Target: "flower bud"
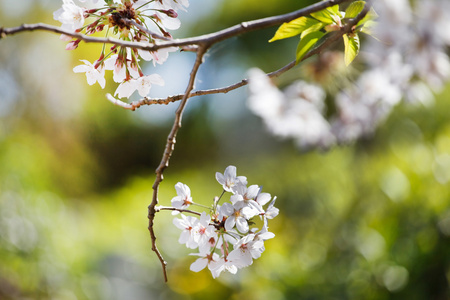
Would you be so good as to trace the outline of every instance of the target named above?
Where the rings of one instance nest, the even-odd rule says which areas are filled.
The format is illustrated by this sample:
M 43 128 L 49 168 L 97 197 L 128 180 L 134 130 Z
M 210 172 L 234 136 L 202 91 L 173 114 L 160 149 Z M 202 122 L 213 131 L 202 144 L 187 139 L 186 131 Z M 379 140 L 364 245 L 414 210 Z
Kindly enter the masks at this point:
M 81 40 L 79 39 L 72 41 L 67 44 L 65 49 L 68 50 L 73 50 L 77 48 L 79 43 L 80 43 Z
M 177 18 L 178 16 L 178 15 L 175 10 L 171 9 L 167 10 L 160 11 L 166 14 L 168 16 L 173 18 Z

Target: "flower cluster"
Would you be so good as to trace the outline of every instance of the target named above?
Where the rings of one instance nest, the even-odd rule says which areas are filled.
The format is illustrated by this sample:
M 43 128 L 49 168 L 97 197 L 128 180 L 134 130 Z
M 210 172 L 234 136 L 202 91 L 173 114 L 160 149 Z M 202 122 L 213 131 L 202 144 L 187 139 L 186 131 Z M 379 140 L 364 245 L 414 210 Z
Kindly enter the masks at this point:
M 175 185 L 177 196 L 171 200 L 175 215 L 182 211 L 181 218 L 176 217 L 173 222 L 175 226 L 182 230 L 179 240 L 180 243 L 191 249 L 198 249 L 198 253 L 190 254 L 200 257 L 190 265 L 190 270 L 197 272 L 207 267 L 214 278 L 218 277 L 223 270 L 235 274 L 241 268 L 251 265 L 254 259 L 259 258 L 264 250 L 264 241 L 273 238 L 274 234 L 268 231 L 268 220 L 277 216 L 279 211 L 274 205 L 276 197 L 272 198 L 270 194 L 261 192 L 261 188 L 256 185 L 247 186 L 247 179 L 243 176 L 236 176 L 236 167 L 228 166 L 223 174 L 216 172 L 216 178 L 223 188 L 222 196 L 215 198 L 213 204 L 208 213 L 204 212 L 199 213 L 186 209 L 191 205 L 203 206 L 193 202 L 189 187 L 181 182 Z M 230 201 L 219 206 L 219 202 L 226 192 L 231 193 Z M 199 218 L 183 215 L 190 212 L 199 215 Z M 257 222 L 261 223 L 261 229 L 256 227 Z M 266 210 L 263 207 L 268 203 Z
M 63 29 L 90 35 L 105 30 L 107 37 L 110 33 L 124 41 L 153 43 L 157 40 L 167 40 L 172 37 L 168 30 L 174 30 L 180 27 L 177 10 L 184 9 L 189 5 L 188 0 L 79 0 L 84 6 L 79 6 L 72 0 L 63 0 L 62 8 L 54 12 L 54 19 L 61 22 Z M 86 60 L 80 60 L 85 64 L 74 67 L 74 72 L 86 73 L 88 85 L 92 85 L 98 82 L 101 87 L 105 88 L 105 70 L 113 70 L 113 80 L 120 84 L 114 93 L 120 98 L 128 98 L 136 91 L 143 97 L 147 96 L 153 84 L 164 85 L 164 81 L 159 74 L 144 75 L 139 60 L 152 61 L 154 65 L 164 63 L 168 57 L 169 53 L 177 50 L 176 46 L 155 51 L 148 51 L 133 49 L 115 45 L 108 49 L 104 45 L 99 58 L 93 63 Z M 68 41 L 66 50 L 72 50 L 77 48 L 81 40 L 62 35 L 62 39 Z

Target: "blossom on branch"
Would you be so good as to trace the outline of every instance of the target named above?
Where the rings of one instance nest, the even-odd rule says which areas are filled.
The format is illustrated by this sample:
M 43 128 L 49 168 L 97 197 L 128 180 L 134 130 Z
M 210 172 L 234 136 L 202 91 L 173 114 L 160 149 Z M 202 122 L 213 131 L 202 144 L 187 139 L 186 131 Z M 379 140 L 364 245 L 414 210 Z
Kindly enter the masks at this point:
M 175 186 L 175 188 L 177 192 L 177 196 L 175 197 L 171 200 L 172 205 L 174 208 L 183 209 L 188 208 L 193 202 L 192 200 L 190 188 L 186 185 L 180 182 L 178 182 Z
M 78 6 L 71 0 L 63 0 L 63 4 L 61 8 L 54 12 L 53 16 L 55 20 L 59 21 L 63 24 L 62 28 L 70 30 L 75 30 L 80 28 L 84 25 L 85 19 L 84 15 L 86 10 Z
M 247 183 L 247 180 L 245 176 L 236 176 L 236 167 L 232 166 L 230 166 L 225 169 L 224 175 L 218 172 L 216 172 L 216 180 L 222 185 L 224 190 L 228 192 L 232 192 L 235 193 L 235 192 L 239 186 L 244 185 L 244 187 Z
M 171 39 L 171 34 L 166 30 L 174 30 L 180 28 L 180 23 L 176 10 L 186 8 L 190 3 L 186 0 L 179 1 L 173 0 L 156 1 L 140 0 L 126 0 L 92 1 L 89 5 L 89 9 L 80 7 L 71 0 L 63 0 L 63 6 L 54 13 L 54 19 L 62 22 L 62 28 L 90 35 L 107 29 L 107 36 L 111 32 L 118 35 L 120 40 L 153 44 L 158 40 L 166 40 Z M 103 76 L 105 70 L 113 70 L 113 78 L 119 85 L 115 93 L 120 98 L 129 98 L 136 90 L 142 98 L 147 96 L 152 84 L 164 85 L 164 81 L 158 74 L 144 75 L 141 67 L 139 58 L 148 61 L 152 60 L 154 65 L 163 63 L 167 60 L 169 53 L 177 50 L 179 48 L 171 47 L 150 52 L 119 46 L 112 46 L 108 51 L 105 45 L 97 61 L 102 68 L 89 69 L 88 67 L 76 68 L 77 72 L 89 72 L 88 79 L 89 84 L 98 81 L 104 88 L 106 82 L 93 72 L 97 69 Z M 82 39 L 73 39 L 64 34 L 62 38 L 68 42 L 66 50 L 75 50 Z M 85 25 L 86 20 L 92 20 L 89 24 Z
M 97 81 L 103 89 L 104 88 L 106 83 L 104 76 L 105 76 L 105 69 L 102 67 L 96 67 L 88 61 L 86 60 L 80 60 L 86 64 L 82 65 L 81 65 L 74 67 L 73 71 L 76 73 L 86 73 L 87 81 L 89 85 L 94 85 Z
M 276 236 L 268 230 L 268 220 L 278 215 L 278 210 L 273 205 L 273 200 L 266 211 L 263 207 L 271 198 L 270 194 L 261 192 L 257 185 L 246 187 L 247 182 L 246 177 L 236 175 L 236 167 L 228 166 L 223 174 L 216 173 L 217 180 L 226 189 L 222 195 L 227 191 L 232 193 L 230 199 L 231 203 L 227 202 L 221 206 L 217 205 L 221 198 L 216 197 L 209 213 L 201 212 L 200 219 L 185 216 L 184 213 L 193 211 L 182 211 L 181 218 L 175 218 L 173 222 L 182 231 L 179 242 L 192 249 L 199 248 L 199 253 L 190 254 L 200 257 L 192 263 L 190 269 L 196 273 L 208 267 L 214 279 L 224 271 L 234 274 L 241 268 L 251 265 L 254 259 L 258 259 L 265 250 L 264 242 Z M 182 183 L 177 183 L 175 187 L 178 195 L 172 199 L 173 208 L 182 210 L 191 204 L 195 206 L 190 197 L 190 189 Z M 257 215 L 264 216 L 262 229 L 258 228 L 253 220 Z M 261 196 L 262 201 L 259 203 L 255 201 Z

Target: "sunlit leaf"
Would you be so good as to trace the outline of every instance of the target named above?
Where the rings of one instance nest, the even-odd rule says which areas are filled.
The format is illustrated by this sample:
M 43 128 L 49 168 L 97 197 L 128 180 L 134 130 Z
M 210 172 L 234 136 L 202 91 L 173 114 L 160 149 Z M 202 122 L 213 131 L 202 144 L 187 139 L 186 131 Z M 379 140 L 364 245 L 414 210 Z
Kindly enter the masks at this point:
M 369 21 L 372 21 L 378 18 L 378 15 L 373 8 L 371 8 L 364 18 L 360 21 L 357 23 L 357 27 L 358 26 L 362 25 Z
M 321 30 L 324 26 L 325 25 L 321 22 L 317 22 L 317 23 L 311 26 L 303 31 L 300 36 L 302 38 L 308 34 Z
M 345 12 L 345 17 L 348 18 L 354 18 L 364 9 L 365 3 L 364 1 L 354 1 L 356 2 L 352 2 L 348 7 Z
M 297 47 L 296 57 L 296 61 L 297 63 L 301 61 L 304 56 L 324 35 L 324 33 L 319 31 L 316 31 L 304 36 L 300 41 Z
M 296 36 L 307 30 L 308 32 L 313 31 L 319 30 L 322 28 L 323 24 L 316 20 L 312 18 L 305 17 L 301 17 L 287 23 L 282 24 L 278 29 L 275 34 L 273 38 L 268 41 L 273 42 L 274 41 L 291 37 Z
M 339 15 L 340 17 L 339 5 L 336 5 L 326 8 L 326 10 L 335 15 Z
M 360 32 L 362 32 L 376 38 L 374 35 L 374 29 L 377 24 L 377 22 L 368 20 L 362 27 L 361 26 Z
M 356 34 L 354 34 L 350 36 L 349 35 L 345 35 L 343 36 L 345 49 L 345 63 L 347 67 L 355 58 L 358 54 L 359 53 L 360 45 L 359 36 Z
M 330 24 L 335 22 L 335 19 L 340 17 L 339 9 L 339 5 L 336 5 L 317 12 L 311 13 L 311 16 L 320 21 L 326 24 Z

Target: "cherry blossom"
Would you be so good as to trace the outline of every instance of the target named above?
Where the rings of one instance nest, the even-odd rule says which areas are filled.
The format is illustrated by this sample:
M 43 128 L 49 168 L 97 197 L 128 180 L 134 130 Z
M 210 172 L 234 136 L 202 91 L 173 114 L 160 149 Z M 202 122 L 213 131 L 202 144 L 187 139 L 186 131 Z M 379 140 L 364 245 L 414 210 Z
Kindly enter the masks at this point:
M 218 203 L 227 190 L 222 193 L 221 197 L 214 197 L 213 206 L 209 213 L 202 212 L 199 219 L 195 217 L 186 217 L 184 213 L 190 213 L 194 211 L 182 211 L 181 217 L 174 220 L 175 226 L 182 230 L 179 240 L 180 244 L 184 244 L 191 249 L 198 249 L 199 253 L 190 253 L 198 258 L 191 264 L 190 269 L 196 273 L 208 267 L 214 279 L 225 271 L 234 274 L 241 268 L 249 266 L 265 251 L 264 242 L 276 236 L 268 230 L 268 220 L 278 215 L 278 209 L 274 207 L 276 196 L 265 211 L 263 207 L 271 198 L 269 193 L 261 193 L 261 189 L 257 184 L 246 187 L 247 179 L 243 176 L 236 177 L 236 167 L 228 166 L 223 174 L 216 172 L 216 180 L 231 193 L 230 202 L 226 202 L 220 206 Z M 177 183 L 175 187 L 178 195 L 172 199 L 173 208 L 182 209 L 193 203 L 190 197 L 190 189 L 182 183 Z M 252 219 L 259 215 L 264 216 L 262 229 L 258 229 Z
M 82 27 L 84 24 L 85 20 L 84 16 L 85 10 L 77 5 L 71 0 L 63 0 L 63 4 L 61 8 L 54 12 L 53 16 L 55 20 L 62 22 L 62 28 L 70 30 L 75 30 Z
M 227 258 L 223 257 L 218 261 L 216 263 L 216 261 L 211 263 L 211 271 L 213 278 L 218 278 L 222 271 L 227 271 L 232 274 L 236 274 L 238 270 L 238 268 L 235 262 L 229 261 Z
M 244 202 L 240 201 L 235 204 L 226 203 L 222 205 L 220 212 L 220 216 L 226 217 L 225 226 L 225 230 L 231 230 L 235 226 L 240 232 L 244 233 L 248 232 L 249 228 L 247 220 L 250 219 L 250 214 L 252 213 L 252 210 L 247 210 L 247 215 L 243 208 L 247 208 L 246 207 Z M 255 215 L 254 213 L 251 217 Z
M 177 218 L 176 217 L 173 221 L 174 225 L 180 229 L 182 229 L 182 232 L 179 239 L 179 243 L 184 244 L 189 248 L 194 249 L 198 247 L 198 243 L 195 241 L 195 237 L 193 229 L 197 224 L 198 220 L 197 218 L 190 216 L 186 216 L 182 214 L 181 215 L 181 219 Z
M 186 10 L 185 7 L 186 9 L 189 5 L 189 1 L 187 0 L 179 0 L 175 1 L 171 0 L 157 0 L 164 8 L 169 9 L 171 8 L 176 10 L 180 9 L 182 10 Z
M 151 88 L 152 84 L 164 85 L 164 82 L 159 74 L 152 74 L 151 75 L 143 76 L 136 78 L 138 79 L 131 78 L 122 82 L 116 90 L 114 95 L 118 95 L 119 99 L 124 97 L 128 98 L 136 91 L 138 91 L 139 95 L 143 97 L 147 96 Z
M 269 219 L 273 219 L 275 217 L 279 214 L 279 209 L 275 207 L 274 206 L 275 202 L 277 198 L 275 196 L 274 198 L 270 204 L 269 205 L 267 209 L 264 214 L 265 218 Z
M 81 65 L 74 67 L 73 71 L 76 73 L 86 73 L 87 81 L 89 85 L 94 85 L 97 81 L 103 89 L 104 88 L 106 83 L 104 76 L 105 76 L 105 71 L 103 67 L 97 67 L 97 68 L 87 60 L 80 60 L 86 64 L 82 65 Z
M 191 271 L 198 272 L 202 270 L 203 270 L 207 265 L 210 270 L 217 268 L 217 265 L 213 263 L 220 261 L 220 256 L 216 253 L 208 253 L 204 252 L 206 253 L 190 254 L 200 256 L 196 261 L 191 264 L 190 269 Z
M 136 79 L 136 88 L 138 92 L 141 97 L 147 97 L 151 88 L 152 84 L 156 84 L 162 86 L 164 85 L 164 81 L 160 75 L 156 74 L 150 74 L 152 75 L 142 76 Z
M 250 96 L 247 104 L 251 111 L 262 118 L 268 130 L 275 135 L 285 138 L 293 138 L 301 148 L 308 148 L 314 146 L 320 146 L 325 148 L 335 143 L 335 138 L 331 132 L 331 126 L 323 115 L 325 94 L 323 90 L 319 87 L 302 81 L 298 81 L 288 88 L 284 93 L 278 90 L 271 82 L 268 76 L 258 69 L 251 69 L 249 72 L 249 84 Z
M 180 182 L 178 182 L 175 186 L 175 188 L 177 192 L 177 196 L 172 199 L 171 202 L 173 207 L 180 209 L 185 209 L 190 206 L 193 202 L 192 200 L 190 188 L 186 185 Z
M 176 30 L 181 26 L 176 10 L 184 9 L 189 6 L 188 0 L 160 0 L 156 1 L 140 0 L 135 1 L 121 0 L 107 1 L 89 0 L 81 0 L 88 8 L 83 8 L 75 4 L 73 0 L 63 0 L 62 7 L 53 13 L 54 19 L 62 23 L 62 28 L 71 30 L 88 35 L 108 29 L 107 36 L 112 32 L 116 33 L 119 39 L 129 41 L 153 44 L 159 39 L 166 40 L 172 37 L 168 30 Z M 164 85 L 163 79 L 157 74 L 145 75 L 140 64 L 140 59 L 153 62 L 153 65 L 162 64 L 167 60 L 170 52 L 177 51 L 177 47 L 166 48 L 151 52 L 139 50 L 121 46 L 103 47 L 103 49 L 98 60 L 100 67 L 99 71 L 103 76 L 105 70 L 113 70 L 113 80 L 119 84 L 114 94 L 120 98 L 129 98 L 136 90 L 141 97 L 147 97 L 153 84 Z M 66 50 L 75 50 L 79 45 L 82 39 L 74 39 L 66 35 L 62 35 L 62 39 L 68 42 Z M 104 80 L 94 74 L 90 74 L 88 81 L 90 85 L 94 78 L 104 87 Z M 93 69 L 84 68 L 85 71 L 76 67 L 77 72 L 86 72 L 95 73 Z M 90 24 L 84 25 L 86 20 L 92 20 Z
M 224 190 L 226 191 L 235 193 L 235 191 L 239 185 L 246 185 L 247 181 L 245 176 L 236 176 L 236 167 L 232 166 L 230 166 L 225 169 L 224 175 L 218 172 L 216 172 L 216 180 L 221 184 L 222 184 Z
M 234 247 L 234 250 L 228 255 L 227 259 L 233 262 L 236 266 L 240 268 L 250 266 L 253 262 L 253 258 L 256 259 L 261 256 L 261 249 L 264 245 L 263 241 L 259 239 L 254 241 L 255 235 L 253 234 L 249 234 L 238 241 Z

